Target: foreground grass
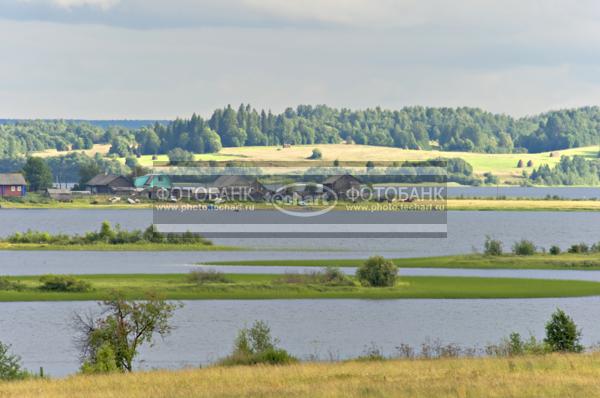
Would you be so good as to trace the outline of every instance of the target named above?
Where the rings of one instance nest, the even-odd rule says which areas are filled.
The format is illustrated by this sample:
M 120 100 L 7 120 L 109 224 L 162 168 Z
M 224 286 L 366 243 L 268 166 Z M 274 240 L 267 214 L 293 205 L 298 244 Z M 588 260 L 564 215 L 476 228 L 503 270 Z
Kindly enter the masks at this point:
M 577 270 L 600 270 L 600 253 L 578 254 L 565 253 L 559 255 L 539 254 L 528 256 L 505 255 L 499 256 L 487 256 L 479 254 L 432 257 L 391 259 L 399 268 L 455 268 L 478 269 L 532 269 Z M 319 260 L 264 260 L 230 261 L 211 262 L 212 265 L 261 266 L 284 266 L 317 267 L 331 266 L 336 267 L 357 267 L 362 265 L 366 259 L 321 259 Z
M 210 283 L 199 285 L 188 282 L 186 274 L 136 274 L 122 275 L 82 275 L 76 277 L 90 283 L 94 290 L 87 292 L 50 292 L 39 290 L 39 276 L 8 277 L 24 284 L 25 288 L 19 291 L 11 290 L 0 291 L 0 301 L 61 301 L 100 300 L 108 298 L 116 290 L 121 291 L 127 299 L 143 299 L 149 291 L 155 292 L 167 299 L 177 300 L 244 299 L 371 299 L 442 298 L 450 299 L 469 298 L 489 299 L 494 298 L 528 298 L 593 296 L 600 295 L 600 286 L 599 282 L 508 278 L 438 277 L 402 277 L 395 287 L 383 288 L 362 287 L 357 283 L 352 286 L 333 286 L 321 284 L 303 284 L 281 283 L 276 281 L 281 275 L 270 275 L 226 274 L 232 283 Z
M 492 199 L 447 199 L 447 209 L 454 211 L 600 211 L 600 201 L 592 200 L 565 200 L 521 199 L 504 199 L 500 200 Z
M 307 363 L 283 366 L 266 366 L 194 369 L 174 371 L 160 371 L 94 376 L 78 376 L 54 380 L 33 380 L 0 384 L 0 396 L 10 398 L 69 398 L 74 397 L 101 398 L 142 398 L 151 397 L 174 398 L 211 397 L 408 397 L 424 398 L 469 397 L 514 397 L 527 398 L 550 397 L 600 397 L 600 356 L 596 354 L 552 355 L 531 357 L 445 359 L 429 360 L 396 360 L 365 362 Z

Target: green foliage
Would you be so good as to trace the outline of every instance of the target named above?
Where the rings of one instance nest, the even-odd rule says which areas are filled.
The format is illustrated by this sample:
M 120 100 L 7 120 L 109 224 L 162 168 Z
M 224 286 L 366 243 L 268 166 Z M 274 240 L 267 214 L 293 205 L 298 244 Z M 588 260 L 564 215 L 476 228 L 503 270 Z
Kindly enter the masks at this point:
M 276 283 L 303 284 L 317 284 L 331 286 L 354 286 L 354 282 L 338 268 L 334 267 L 326 267 L 320 271 L 315 271 L 303 274 L 295 273 L 287 273 L 283 275 L 275 280 Z
M 563 156 L 558 164 L 553 168 L 547 165 L 543 165 L 533 170 L 530 176 L 530 180 L 535 184 L 556 185 L 600 185 L 600 162 L 597 160 L 586 160 L 584 157 L 578 156 L 569 157 Z
M 589 247 L 586 243 L 580 242 L 582 243 L 571 245 L 569 249 L 568 250 L 569 253 L 587 253 L 590 251 Z
M 205 270 L 201 269 L 190 271 L 187 277 L 188 282 L 200 285 L 208 283 L 232 283 L 232 280 L 226 277 L 224 274 L 213 269 Z
M 105 342 L 97 349 L 94 358 L 87 358 L 82 365 L 80 370 L 82 374 L 92 374 L 109 373 L 118 371 L 119 369 L 117 365 L 115 353 L 111 345 L 107 342 Z
M 493 239 L 489 236 L 486 236 L 486 239 L 484 243 L 484 253 L 485 255 L 494 256 L 499 256 L 503 254 L 502 242 L 498 240 Z
M 499 183 L 499 181 L 498 177 L 494 175 L 490 172 L 486 172 L 483 176 L 484 176 L 484 184 L 494 185 Z
M 292 356 L 285 350 L 277 347 L 279 343 L 278 339 L 274 339 L 271 335 L 270 327 L 263 321 L 255 321 L 251 328 L 244 328 L 239 331 L 234 344 L 233 353 L 221 361 L 221 364 L 229 366 L 236 365 L 270 364 L 277 365 L 297 362 L 297 359 Z
M 519 333 L 513 332 L 508 337 L 503 339 L 501 343 L 496 345 L 488 345 L 485 349 L 486 354 L 492 356 L 506 357 L 507 356 L 532 355 L 542 355 L 551 352 L 550 347 L 543 341 L 538 341 L 532 334 L 528 340 L 523 340 Z
M 36 157 L 30 157 L 22 169 L 30 191 L 38 191 L 43 190 L 52 186 L 53 178 L 51 170 L 44 159 Z
M 21 244 L 47 244 L 70 245 L 81 245 L 101 243 L 114 245 L 136 243 L 153 243 L 176 244 L 185 243 L 211 245 L 212 243 L 199 235 L 188 232 L 181 234 L 165 234 L 155 231 L 152 226 L 148 227 L 145 231 L 137 230 L 127 231 L 121 229 L 118 224 L 113 229 L 108 221 L 103 221 L 99 232 L 89 232 L 83 235 L 52 234 L 45 232 L 28 230 L 24 233 L 17 232 L 5 238 L 6 242 Z
M 92 290 L 91 284 L 85 281 L 75 278 L 71 276 L 61 275 L 45 275 L 40 278 L 41 285 L 40 289 L 45 291 L 60 292 L 87 292 Z
M 521 240 L 517 242 L 515 242 L 512 248 L 513 253 L 517 255 L 523 255 L 521 256 L 530 255 L 534 255 L 536 252 L 536 248 L 535 244 L 531 241 L 524 239 Z
M 113 370 L 113 360 L 117 369 L 124 372 L 133 370 L 133 362 L 143 344 L 152 344 L 155 334 L 165 338 L 171 331 L 170 320 L 178 306 L 150 294 L 144 301 L 127 301 L 117 294 L 112 298 L 103 302 L 104 308 L 103 315 L 96 318 L 77 315 L 75 319 L 79 334 L 78 343 L 83 364 L 82 370 Z
M 356 276 L 363 286 L 382 287 L 387 287 L 394 286 L 397 276 L 398 270 L 391 260 L 387 260 L 381 256 L 372 256 L 362 266 L 357 269 Z
M 0 289 L 1 291 L 14 290 L 19 291 L 24 289 L 24 285 L 21 283 L 17 281 L 12 280 L 6 277 L 0 277 Z
M 583 347 L 580 343 L 581 336 L 581 332 L 577 327 L 573 319 L 560 309 L 557 309 L 552 315 L 550 320 L 546 325 L 546 337 L 544 341 L 550 348 L 554 352 L 579 352 L 583 351 Z
M 560 247 L 556 245 L 552 245 L 549 250 L 549 253 L 552 255 L 558 255 L 562 252 L 561 251 Z
M 316 148 L 312 150 L 312 154 L 310 155 L 308 159 L 313 160 L 317 160 L 322 159 L 322 152 L 317 148 Z
M 29 372 L 22 369 L 20 361 L 20 357 L 9 352 L 10 346 L 0 342 L 0 380 L 6 381 L 15 380 L 21 380 L 26 378 L 30 376 Z
M 194 160 L 194 154 L 190 152 L 180 148 L 174 148 L 168 152 L 168 157 L 171 164 L 174 164 L 186 162 L 190 162 Z

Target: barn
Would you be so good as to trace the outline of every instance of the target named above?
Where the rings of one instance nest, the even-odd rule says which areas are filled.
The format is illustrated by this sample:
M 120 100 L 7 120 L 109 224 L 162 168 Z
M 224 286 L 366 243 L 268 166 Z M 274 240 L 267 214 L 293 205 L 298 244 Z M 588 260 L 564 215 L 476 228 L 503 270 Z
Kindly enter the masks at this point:
M 4 173 L 0 175 L 0 197 L 22 197 L 26 195 L 26 182 L 22 174 L 18 173 Z
M 329 177 L 323 181 L 323 186 L 335 192 L 338 198 L 347 198 L 347 193 L 351 190 L 360 190 L 361 185 L 361 181 L 357 178 L 348 174 L 343 175 L 338 175 Z
M 92 194 L 110 194 L 124 192 L 126 193 L 134 191 L 134 186 L 130 180 L 124 176 L 109 174 L 98 174 L 85 184 L 87 188 Z

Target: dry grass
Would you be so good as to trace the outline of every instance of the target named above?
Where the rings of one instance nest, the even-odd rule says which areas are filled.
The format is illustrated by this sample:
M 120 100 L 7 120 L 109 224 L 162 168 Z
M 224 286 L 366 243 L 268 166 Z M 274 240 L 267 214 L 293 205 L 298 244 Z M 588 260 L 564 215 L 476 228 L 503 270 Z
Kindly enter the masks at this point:
M 37 380 L 0 384 L 0 397 L 37 398 L 148 398 L 235 397 L 478 397 L 600 397 L 600 354 L 584 355 L 552 355 L 537 357 L 470 359 L 455 359 L 329 363 L 310 363 L 277 367 L 267 366 L 243 367 L 216 367 L 196 370 L 162 371 L 126 375 L 78 376 L 60 380 Z
M 526 211 L 600 211 L 600 201 L 592 200 L 515 200 L 509 199 L 505 200 L 483 199 L 447 199 L 447 210 L 454 210 L 509 211 L 515 210 Z
M 58 151 L 55 149 L 49 149 L 42 151 L 34 152 L 30 155 L 45 158 L 50 157 L 63 156 L 75 152 L 84 153 L 89 156 L 93 156 L 97 153 L 104 155 L 108 154 L 111 146 L 110 144 L 94 144 L 91 149 L 83 150 L 78 150 Z

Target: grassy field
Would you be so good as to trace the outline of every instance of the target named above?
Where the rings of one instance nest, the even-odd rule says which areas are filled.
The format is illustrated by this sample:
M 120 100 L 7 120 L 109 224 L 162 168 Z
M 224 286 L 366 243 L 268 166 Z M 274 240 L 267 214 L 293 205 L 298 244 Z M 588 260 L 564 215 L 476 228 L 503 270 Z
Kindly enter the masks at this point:
M 332 363 L 303 363 L 285 366 L 219 367 L 173 371 L 159 371 L 93 376 L 75 376 L 64 379 L 23 381 L 0 384 L 0 396 L 8 398 L 132 398 L 261 397 L 265 398 L 294 397 L 352 398 L 377 397 L 446 398 L 479 397 L 498 398 L 502 397 L 531 398 L 600 397 L 600 354 L 554 354 L 553 355 L 500 358 L 473 358 L 422 360 L 355 361 Z
M 422 160 L 440 157 L 455 157 L 462 158 L 473 166 L 475 175 L 481 176 L 486 172 L 491 172 L 500 177 L 502 182 L 514 182 L 522 180 L 522 170 L 530 172 L 535 168 L 543 164 L 555 165 L 563 155 L 568 156 L 579 155 L 591 158 L 597 158 L 598 146 L 576 148 L 558 151 L 548 152 L 536 154 L 493 154 L 462 152 L 448 152 L 433 150 L 408 150 L 390 147 L 383 147 L 363 145 L 328 144 L 317 144 L 313 145 L 298 145 L 287 148 L 272 146 L 225 148 L 216 154 L 204 154 L 196 155 L 196 160 L 207 160 L 226 161 L 230 160 L 245 161 L 306 161 L 315 147 L 322 151 L 324 161 L 355 161 L 359 160 L 386 161 Z M 140 158 L 140 164 L 149 167 L 153 165 L 152 155 Z M 525 165 L 530 159 L 533 163 L 533 167 L 516 168 L 518 160 L 523 160 Z M 159 155 L 157 161 L 169 161 L 166 155 Z
M 9 281 L 20 281 L 25 287 L 21 290 L 0 290 L 0 302 L 17 301 L 58 301 L 101 300 L 109 297 L 116 290 L 121 291 L 128 299 L 143 299 L 149 291 L 155 292 L 167 299 L 178 300 L 230 299 L 394 299 L 417 298 L 445 298 L 449 299 L 466 298 L 525 298 L 593 296 L 600 295 L 600 282 L 529 279 L 503 278 L 443 277 L 401 277 L 395 287 L 383 288 L 362 287 L 357 283 L 351 286 L 333 286 L 322 284 L 284 283 L 277 281 L 280 275 L 264 275 L 226 274 L 231 283 L 210 283 L 198 285 L 187 281 L 185 274 L 135 274 L 131 275 L 80 275 L 75 278 L 91 283 L 93 290 L 88 292 L 47 292 L 39 289 L 39 276 L 8 277 Z
M 538 254 L 530 256 L 505 255 L 499 256 L 487 256 L 479 254 L 447 256 L 437 257 L 405 258 L 391 259 L 399 268 L 456 268 L 479 269 L 555 269 L 578 270 L 600 270 L 600 253 L 580 254 L 563 253 L 559 255 Z M 243 261 L 227 261 L 211 262 L 210 265 L 265 266 L 289 266 L 312 267 L 357 267 L 363 264 L 366 259 L 325 259 L 321 260 L 265 260 Z

